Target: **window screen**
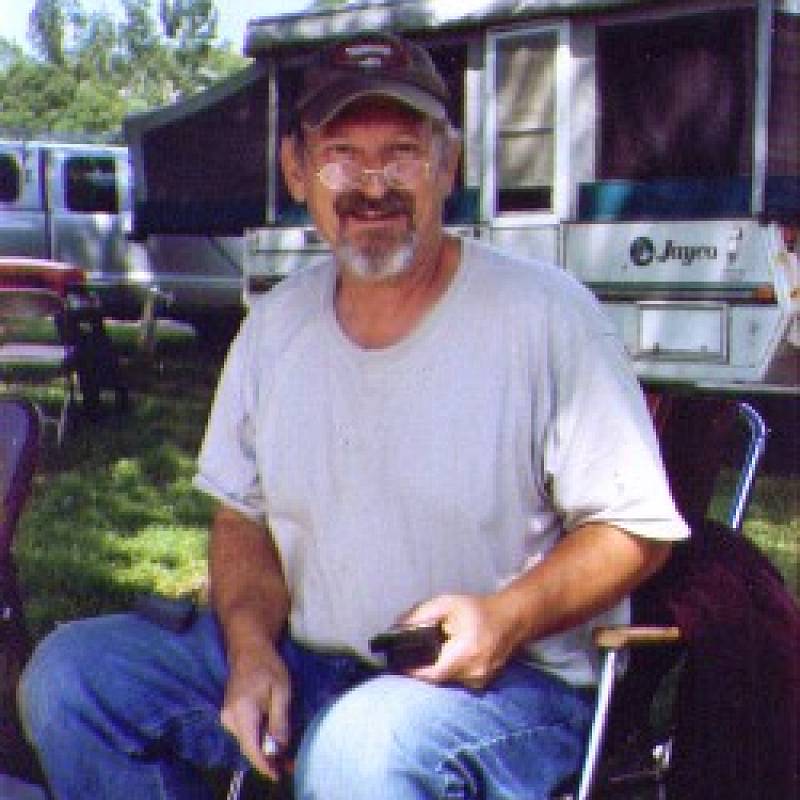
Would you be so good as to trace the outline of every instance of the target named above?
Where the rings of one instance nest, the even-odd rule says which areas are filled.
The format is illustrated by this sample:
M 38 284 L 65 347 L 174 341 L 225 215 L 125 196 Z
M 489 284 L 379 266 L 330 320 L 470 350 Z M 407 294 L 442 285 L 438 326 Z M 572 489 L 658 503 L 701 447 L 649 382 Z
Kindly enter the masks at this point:
M 753 17 L 749 12 L 701 14 L 685 19 L 608 27 L 598 35 L 599 83 L 601 114 L 600 177 L 608 179 L 713 178 L 747 175 L 751 172 L 751 133 L 747 121 L 751 116 L 754 91 Z
M 496 160 L 498 175 L 498 211 L 546 211 L 552 208 L 555 161 L 556 117 L 556 60 L 557 34 L 553 32 L 498 38 L 496 56 L 497 127 Z
M 771 92 L 769 107 L 769 174 L 781 176 L 800 176 L 800 17 L 787 14 L 777 14 L 775 18 L 772 61 Z
M 140 129 L 134 124 L 126 131 L 135 158 L 142 158 L 137 163 L 137 201 L 134 213 L 135 231 L 138 236 L 153 234 L 241 235 L 246 228 L 263 225 L 266 220 L 267 184 L 275 163 L 267 160 L 267 100 L 269 91 L 266 64 L 257 61 L 219 84 L 214 90 L 153 115 L 150 122 Z
M 70 211 L 90 213 L 100 212 L 118 214 L 118 197 L 114 159 L 104 157 L 74 156 L 67 159 L 65 165 L 66 205 Z
M 0 154 L 0 202 L 13 202 L 19 199 L 21 188 L 20 171 L 16 159 L 10 154 Z

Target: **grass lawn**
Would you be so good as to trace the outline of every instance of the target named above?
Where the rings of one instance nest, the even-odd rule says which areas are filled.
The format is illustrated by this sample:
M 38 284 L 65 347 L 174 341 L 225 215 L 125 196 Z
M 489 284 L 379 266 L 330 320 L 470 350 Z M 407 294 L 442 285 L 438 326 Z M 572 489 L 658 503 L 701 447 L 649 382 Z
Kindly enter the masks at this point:
M 128 607 L 138 593 L 156 591 L 172 595 L 197 592 L 205 577 L 206 538 L 212 503 L 191 486 L 195 460 L 222 358 L 201 352 L 192 334 L 178 329 L 161 335 L 154 358 L 144 356 L 135 346 L 135 332 L 127 326 L 113 327 L 112 334 L 121 353 L 130 392 L 129 410 L 117 413 L 112 396 L 106 396 L 101 415 L 95 421 L 78 417 L 62 448 L 58 448 L 52 428 L 45 427 L 45 440 L 33 494 L 18 529 L 16 553 L 29 625 L 35 640 L 61 620 Z M 25 394 L 47 405 L 51 398 L 30 386 L 17 386 Z
M 104 413 L 96 421 L 80 420 L 61 449 L 56 447 L 52 430 L 48 430 L 33 495 L 18 530 L 16 551 L 31 632 L 36 640 L 61 620 L 128 607 L 135 594 L 147 591 L 180 594 L 197 592 L 205 577 L 206 532 L 212 504 L 191 486 L 194 464 L 222 359 L 202 351 L 190 332 L 170 329 L 160 335 L 154 359 L 144 357 L 135 347 L 135 331 L 123 325 L 111 331 L 123 355 L 131 392 L 130 409 L 116 413 L 109 398 Z M 800 498 L 797 476 L 765 475 L 759 478 L 745 531 L 763 547 L 782 571 L 794 593 L 800 597 Z M 11 387 L 45 403 L 57 401 L 51 388 L 42 393 L 28 385 Z
M 800 478 L 796 476 L 779 476 L 766 474 L 760 477 L 756 485 L 755 494 L 744 528 L 745 534 L 762 548 L 781 572 L 788 586 L 796 598 L 800 599 Z

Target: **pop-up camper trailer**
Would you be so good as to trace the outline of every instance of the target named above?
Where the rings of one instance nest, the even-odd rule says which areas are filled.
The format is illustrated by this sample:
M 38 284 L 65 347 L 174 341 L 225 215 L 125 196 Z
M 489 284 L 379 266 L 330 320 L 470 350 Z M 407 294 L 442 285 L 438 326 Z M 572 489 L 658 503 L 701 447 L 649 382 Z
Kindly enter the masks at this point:
M 277 152 L 303 63 L 324 42 L 355 31 L 392 30 L 426 45 L 450 86 L 453 118 L 463 133 L 464 154 L 457 187 L 446 211 L 449 228 L 553 263 L 573 273 L 595 291 L 617 323 L 642 380 L 734 389 L 797 392 L 800 336 L 797 238 L 800 222 L 800 4 L 795 0 L 436 0 L 345 4 L 341 9 L 253 19 L 246 30 L 245 53 L 254 59 L 250 68 L 206 94 L 129 121 L 127 129 L 134 167 L 134 224 L 153 258 L 188 262 L 201 237 L 228 280 L 248 298 L 318 257 L 323 247 L 303 210 L 292 203 L 279 176 Z

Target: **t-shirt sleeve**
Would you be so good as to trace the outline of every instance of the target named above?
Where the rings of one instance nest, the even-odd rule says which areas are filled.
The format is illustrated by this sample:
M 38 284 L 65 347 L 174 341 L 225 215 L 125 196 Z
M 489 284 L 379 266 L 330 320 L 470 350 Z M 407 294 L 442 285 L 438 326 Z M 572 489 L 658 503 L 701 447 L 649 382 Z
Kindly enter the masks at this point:
M 246 322 L 232 344 L 219 380 L 198 459 L 198 470 L 194 480 L 195 486 L 251 519 L 262 521 L 265 517 L 265 505 L 258 472 L 255 449 L 255 387 L 247 368 L 250 343 L 250 327 Z
M 586 522 L 605 522 L 647 538 L 674 540 L 686 538 L 690 531 L 673 503 L 658 444 L 644 398 L 628 357 L 611 324 L 599 307 L 588 300 L 576 303 L 566 314 L 552 319 L 550 364 L 552 387 L 550 414 L 545 430 L 543 471 L 550 496 L 568 531 Z

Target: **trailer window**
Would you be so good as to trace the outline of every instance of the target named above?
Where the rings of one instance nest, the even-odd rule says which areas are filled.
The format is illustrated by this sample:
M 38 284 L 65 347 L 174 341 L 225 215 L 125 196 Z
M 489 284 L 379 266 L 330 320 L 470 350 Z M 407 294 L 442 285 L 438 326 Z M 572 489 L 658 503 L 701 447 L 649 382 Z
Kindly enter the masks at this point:
M 774 18 L 772 71 L 770 84 L 768 162 L 765 210 L 769 216 L 797 221 L 800 217 L 800 95 L 797 88 L 800 83 L 800 15 L 776 14 Z
M 70 211 L 89 213 L 118 213 L 118 197 L 115 164 L 113 158 L 80 156 L 68 158 L 65 164 L 66 204 Z
M 14 202 L 19 198 L 21 189 L 21 179 L 19 167 L 15 158 L 10 154 L 0 154 L 0 202 Z
M 609 179 L 650 180 L 668 178 L 731 178 L 750 175 L 752 142 L 748 121 L 752 116 L 754 90 L 753 15 L 738 12 L 694 15 L 684 19 L 607 27 L 598 34 L 598 52 L 601 131 L 599 177 Z
M 495 153 L 497 192 L 497 212 L 552 211 L 556 153 L 556 61 L 558 34 L 553 31 L 504 36 L 496 40 L 495 61 L 496 122 Z

